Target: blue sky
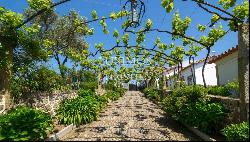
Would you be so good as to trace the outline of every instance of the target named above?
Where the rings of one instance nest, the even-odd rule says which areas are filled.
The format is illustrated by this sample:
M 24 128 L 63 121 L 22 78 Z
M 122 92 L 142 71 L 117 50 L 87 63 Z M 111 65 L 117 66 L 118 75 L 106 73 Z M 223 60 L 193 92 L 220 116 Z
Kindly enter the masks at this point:
M 115 12 L 120 10 L 125 2 L 125 0 L 71 0 L 71 1 L 60 6 L 56 7 L 56 11 L 61 15 L 66 15 L 70 10 L 74 10 L 79 11 L 80 15 L 85 16 L 91 18 L 91 12 L 94 8 L 97 12 L 99 17 L 104 16 L 108 16 L 113 11 Z M 186 15 L 192 18 L 191 27 L 186 34 L 198 38 L 203 34 L 197 31 L 196 25 L 200 23 L 201 24 L 207 24 L 211 18 L 212 15 L 205 12 L 199 8 L 192 2 L 184 2 L 181 0 L 176 0 L 175 5 L 174 11 L 178 11 L 183 19 Z M 143 19 L 142 25 L 144 25 L 146 20 L 149 18 L 153 21 L 153 28 L 157 28 L 165 30 L 171 30 L 171 20 L 174 13 L 166 13 L 164 8 L 161 7 L 161 0 L 144 0 L 146 7 L 146 11 L 145 15 Z M 107 36 L 102 33 L 102 28 L 98 22 L 90 24 L 90 27 L 95 27 L 95 34 L 91 37 L 87 37 L 86 39 L 89 44 L 92 52 L 95 43 L 103 42 L 106 49 L 110 48 L 115 45 L 115 40 L 112 36 L 115 27 L 120 31 L 120 35 L 122 34 L 121 27 L 122 22 L 125 19 L 118 19 L 114 22 L 107 20 L 108 28 L 110 32 Z M 216 52 L 212 54 L 215 55 L 220 54 L 225 51 L 237 45 L 237 33 L 233 32 L 229 32 L 226 36 L 215 44 L 212 50 Z M 3 6 L 16 12 L 22 13 L 27 6 L 26 0 L 0 0 L 0 6 Z M 157 33 L 153 32 L 146 35 L 146 40 L 144 44 L 149 48 L 153 46 L 156 38 L 160 37 L 162 41 L 167 43 L 171 43 L 171 36 L 164 33 Z M 205 57 L 206 51 L 202 50 L 196 60 L 197 60 Z M 58 68 L 54 60 L 51 60 L 50 62 L 53 68 Z M 134 42 L 135 38 L 133 39 L 134 36 L 131 36 L 131 46 Z M 213 0 L 212 3 L 217 2 L 217 0 Z M 69 62 L 67 66 L 72 66 Z M 225 30 L 229 27 L 224 26 Z M 221 23 L 224 25 L 226 23 Z M 58 1 L 60 0 L 53 0 Z M 187 58 L 184 59 L 187 60 Z

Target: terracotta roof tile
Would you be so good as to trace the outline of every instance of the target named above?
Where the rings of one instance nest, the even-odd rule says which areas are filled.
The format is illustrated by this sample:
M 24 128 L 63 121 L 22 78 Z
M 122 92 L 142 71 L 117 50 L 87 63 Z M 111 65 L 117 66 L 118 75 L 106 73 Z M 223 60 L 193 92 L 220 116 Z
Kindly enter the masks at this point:
M 194 64 L 198 64 L 205 61 L 205 58 L 202 59 L 194 62 Z M 214 56 L 209 56 L 208 59 L 207 63 L 208 62 L 209 62 L 215 58 L 217 57 L 213 55 Z M 192 64 L 187 65 L 189 66 L 184 67 L 181 71 L 183 71 L 191 66 Z
M 233 47 L 230 49 L 227 50 L 229 51 L 226 51 L 221 54 L 216 56 L 214 55 L 215 56 L 210 56 L 208 59 L 208 63 L 210 64 L 215 62 L 235 52 L 238 50 L 238 45 L 235 46 L 237 47 Z M 171 67 L 165 70 L 167 72 L 172 70 L 178 67 L 176 66 L 172 66 L 174 67 Z M 202 62 L 206 59 L 204 58 L 202 59 L 197 61 L 196 60 L 194 64 L 197 64 Z M 186 69 L 192 65 L 190 63 L 188 66 L 184 67 L 181 71 L 185 70 Z
M 174 67 L 171 67 L 165 70 L 166 72 L 170 71 L 174 69 L 177 69 L 177 66 L 172 66 Z M 204 58 L 200 60 L 194 62 L 194 64 L 197 64 L 202 62 L 206 59 Z M 181 71 L 182 71 L 191 66 L 193 64 L 190 64 L 188 65 L 184 67 L 183 67 Z M 217 56 L 211 56 L 208 58 L 208 62 L 209 61 L 215 58 Z
M 229 49 L 223 53 L 219 55 L 215 56 L 217 57 L 215 58 L 214 59 L 209 61 L 209 63 L 214 63 L 219 60 L 224 58 L 229 55 L 237 51 L 238 51 L 238 45 L 235 46 L 237 47 L 231 47 L 233 48 Z
M 172 66 L 174 67 L 169 67 L 169 68 L 165 70 L 167 72 L 172 70 L 178 67 L 176 66 Z

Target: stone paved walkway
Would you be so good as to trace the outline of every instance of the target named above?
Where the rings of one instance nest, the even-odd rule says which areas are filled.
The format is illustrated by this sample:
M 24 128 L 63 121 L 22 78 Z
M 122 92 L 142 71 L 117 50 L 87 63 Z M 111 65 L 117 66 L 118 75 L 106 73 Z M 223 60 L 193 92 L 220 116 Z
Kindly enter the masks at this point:
M 63 140 L 70 141 L 141 141 L 145 140 L 160 141 L 173 140 L 177 141 L 200 140 L 197 136 L 187 130 L 187 129 L 170 118 L 164 115 L 164 111 L 161 110 L 158 106 L 151 102 L 143 96 L 143 94 L 137 91 L 129 91 L 121 98 L 117 101 L 110 103 L 106 109 L 101 113 L 97 121 L 84 125 L 67 135 Z

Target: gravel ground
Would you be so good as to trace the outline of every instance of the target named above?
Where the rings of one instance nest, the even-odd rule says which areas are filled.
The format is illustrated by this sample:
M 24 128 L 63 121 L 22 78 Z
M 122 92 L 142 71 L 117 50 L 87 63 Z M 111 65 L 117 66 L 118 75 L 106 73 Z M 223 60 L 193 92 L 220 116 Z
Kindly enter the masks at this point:
M 84 125 L 77 129 L 73 131 L 62 139 L 66 141 L 146 141 L 164 141 L 168 140 L 173 141 L 197 141 L 201 139 L 189 131 L 184 127 L 175 121 L 165 115 L 163 111 L 156 105 L 144 97 L 143 98 L 143 94 L 137 91 L 128 91 L 123 97 L 116 101 L 110 103 L 106 109 L 100 115 L 97 121 Z

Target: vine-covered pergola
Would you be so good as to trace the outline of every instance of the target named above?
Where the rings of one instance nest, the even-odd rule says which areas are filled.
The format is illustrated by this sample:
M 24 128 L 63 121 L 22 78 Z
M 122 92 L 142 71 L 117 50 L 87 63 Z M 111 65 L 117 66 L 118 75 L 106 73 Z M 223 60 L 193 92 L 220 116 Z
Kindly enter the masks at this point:
M 28 11 L 24 14 L 19 14 L 0 6 L 0 54 L 1 58 L 0 63 L 0 94 L 5 96 L 6 108 L 11 104 L 10 93 L 10 80 L 14 69 L 19 67 L 15 63 L 16 59 L 22 58 L 19 54 L 14 54 L 17 49 L 22 50 L 33 59 L 43 60 L 43 58 L 40 53 L 45 56 L 54 57 L 60 66 L 60 71 L 69 58 L 83 67 L 87 67 L 101 73 L 100 78 L 111 75 L 116 76 L 120 74 L 140 74 L 145 78 L 147 78 L 143 71 L 149 66 L 153 68 L 156 67 L 163 69 L 167 67 L 176 66 L 181 69 L 184 57 L 190 58 L 197 56 L 202 49 L 206 49 L 207 53 L 202 71 L 204 85 L 206 88 L 206 82 L 204 76 L 204 70 L 213 45 L 230 31 L 238 31 L 241 26 L 248 21 L 249 2 L 245 0 L 241 3 L 236 4 L 236 0 L 218 0 L 218 4 L 210 4 L 209 1 L 201 0 L 181 0 L 184 2 L 191 2 L 197 4 L 197 6 L 211 15 L 210 23 L 208 26 L 199 24 L 197 26 L 197 31 L 203 34 L 200 38 L 194 38 L 194 35 L 187 35 L 192 19 L 189 17 L 182 19 L 180 13 L 175 12 L 171 22 L 172 26 L 171 29 L 163 29 L 155 28 L 152 20 L 148 19 L 146 23 L 141 22 L 145 11 L 146 13 L 144 0 L 127 0 L 124 4 L 123 8 L 119 11 L 110 13 L 110 15 L 105 17 L 100 15 L 94 10 L 92 11 L 90 21 L 86 17 L 82 17 L 77 13 L 72 12 L 69 16 L 64 18 L 71 21 L 68 36 L 76 39 L 80 38 L 84 41 L 85 37 L 94 35 L 94 29 L 90 27 L 92 22 L 98 22 L 102 26 L 104 34 L 109 34 L 107 21 L 110 20 L 114 22 L 120 18 L 126 17 L 121 27 L 124 30 L 122 35 L 118 30 L 114 30 L 113 35 L 116 41 L 116 44 L 107 48 L 103 43 L 97 43 L 95 52 L 91 52 L 86 44 L 73 39 L 70 43 L 67 38 L 65 44 L 57 46 L 60 42 L 57 37 L 51 39 L 51 35 L 55 34 L 56 30 L 61 30 L 47 25 L 54 12 L 54 7 L 65 3 L 72 0 L 63 0 L 56 2 L 49 0 L 28 0 Z M 148 47 L 143 44 L 148 33 L 152 32 L 165 33 L 171 36 L 172 40 L 171 44 L 163 43 L 160 38 L 157 38 L 153 47 Z M 173 12 L 175 0 L 161 0 L 162 7 L 165 8 L 167 13 Z M 120 58 L 124 56 L 129 61 L 134 60 L 133 69 L 127 69 L 122 63 Z M 129 45 L 131 35 L 136 36 L 135 45 Z M 228 27 L 222 27 L 219 21 L 227 23 Z M 147 65 L 143 62 L 149 58 L 152 60 Z M 59 54 L 65 57 L 63 61 L 59 61 Z M 101 55 L 102 59 L 96 59 L 96 55 Z M 116 60 L 110 61 L 112 56 L 116 56 Z M 177 44 L 178 39 L 183 44 Z M 73 43 L 80 43 L 74 45 L 75 48 L 72 47 Z M 104 63 L 109 61 L 109 65 Z M 127 80 L 127 77 L 122 80 Z M 70 46 L 65 45 L 70 44 Z

